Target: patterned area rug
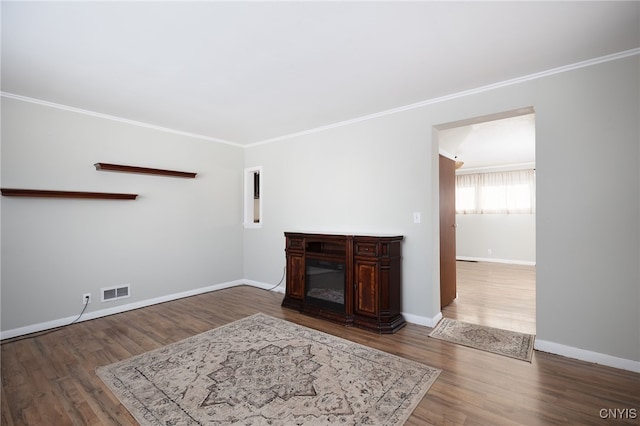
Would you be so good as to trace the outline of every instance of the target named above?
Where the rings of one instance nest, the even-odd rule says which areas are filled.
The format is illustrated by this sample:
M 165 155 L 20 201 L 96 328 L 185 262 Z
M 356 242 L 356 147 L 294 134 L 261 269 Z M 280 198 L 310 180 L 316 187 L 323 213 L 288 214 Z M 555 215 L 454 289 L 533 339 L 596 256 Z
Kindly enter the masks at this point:
M 428 336 L 435 338 L 470 347 L 506 356 L 526 361 L 531 362 L 535 336 L 531 335 L 463 322 L 444 318 Z
M 167 346 L 96 370 L 99 376 L 142 425 L 324 425 L 336 423 L 347 425 L 402 425 L 440 374 L 440 370 L 263 314 L 257 314 Z

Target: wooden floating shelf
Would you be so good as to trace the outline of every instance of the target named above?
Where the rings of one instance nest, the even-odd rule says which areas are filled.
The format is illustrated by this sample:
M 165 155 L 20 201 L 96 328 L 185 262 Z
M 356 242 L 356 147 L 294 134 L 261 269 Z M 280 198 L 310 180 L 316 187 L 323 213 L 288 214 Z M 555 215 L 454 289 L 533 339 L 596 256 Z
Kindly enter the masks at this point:
M 47 190 L 21 189 L 5 188 L 1 188 L 2 196 L 29 197 L 63 198 L 96 199 L 129 200 L 135 200 L 139 194 L 117 193 L 87 192 L 81 191 L 69 191 Z
M 198 173 L 191 172 L 177 171 L 142 167 L 122 165 L 106 163 L 94 163 L 96 170 L 111 171 L 130 173 L 135 173 L 159 175 L 168 176 L 188 178 L 194 178 Z

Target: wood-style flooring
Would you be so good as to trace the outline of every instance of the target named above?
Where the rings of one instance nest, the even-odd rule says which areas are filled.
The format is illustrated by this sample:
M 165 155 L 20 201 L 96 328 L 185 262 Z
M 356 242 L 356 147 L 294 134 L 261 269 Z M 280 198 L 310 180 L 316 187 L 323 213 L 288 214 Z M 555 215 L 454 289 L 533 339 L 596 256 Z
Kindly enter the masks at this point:
M 443 317 L 447 318 L 529 334 L 536 334 L 535 318 L 536 314 L 536 277 L 535 266 L 505 264 L 501 263 L 456 261 L 457 281 L 457 298 L 442 310 Z
M 415 410 L 406 425 L 502 425 L 515 424 L 538 425 L 561 424 L 599 425 L 614 421 L 601 419 L 601 413 L 609 413 L 608 409 L 627 410 L 627 418 L 615 420 L 615 424 L 638 424 L 638 419 L 629 418 L 640 409 L 640 374 L 591 364 L 544 353 L 535 352 L 532 364 L 426 337 L 431 328 L 410 324 L 393 335 L 379 335 L 363 330 L 348 328 L 281 308 L 282 294 L 245 286 L 239 286 L 75 324 L 55 332 L 32 338 L 3 343 L 1 347 L 1 389 L 0 424 L 5 425 L 130 425 L 136 422 L 94 373 L 94 369 L 168 344 L 259 312 L 288 320 L 441 369 L 442 373 Z

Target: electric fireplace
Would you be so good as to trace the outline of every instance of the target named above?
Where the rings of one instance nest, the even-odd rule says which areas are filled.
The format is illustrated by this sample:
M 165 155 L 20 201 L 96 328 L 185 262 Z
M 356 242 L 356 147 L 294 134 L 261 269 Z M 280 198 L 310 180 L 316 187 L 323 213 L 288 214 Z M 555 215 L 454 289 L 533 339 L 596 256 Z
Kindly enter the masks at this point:
M 397 235 L 361 235 L 317 234 L 294 232 L 285 232 L 286 272 L 286 288 L 282 306 L 310 315 L 350 326 L 354 326 L 380 333 L 394 333 L 406 324 L 401 312 L 401 244 L 404 237 Z
M 307 303 L 323 308 L 338 312 L 345 313 L 345 263 L 331 260 L 325 260 L 306 258 L 306 285 L 305 292 Z

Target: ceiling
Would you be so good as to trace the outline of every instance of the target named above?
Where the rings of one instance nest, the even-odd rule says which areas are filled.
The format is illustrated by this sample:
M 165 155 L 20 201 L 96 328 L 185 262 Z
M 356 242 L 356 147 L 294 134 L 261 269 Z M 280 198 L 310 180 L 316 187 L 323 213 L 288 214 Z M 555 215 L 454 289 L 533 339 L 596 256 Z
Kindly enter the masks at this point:
M 522 114 L 516 114 L 506 117 L 494 117 L 482 119 L 472 123 L 444 129 L 438 132 L 439 148 L 444 155 L 464 164 L 455 172 L 459 174 L 469 172 L 487 171 L 497 167 L 514 169 L 521 168 L 535 168 L 535 115 L 532 109 L 525 109 Z
M 2 1 L 2 41 L 1 82 L 3 95 L 31 98 L 240 145 L 260 143 L 408 106 L 601 57 L 640 48 L 640 2 L 325 2 L 16 2 Z

